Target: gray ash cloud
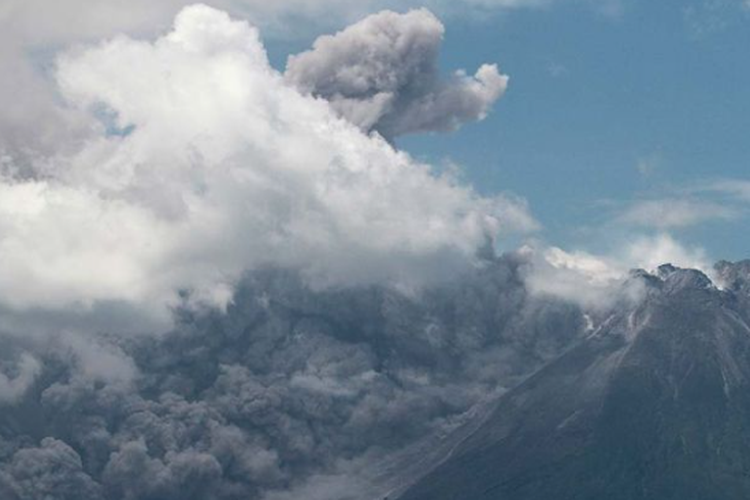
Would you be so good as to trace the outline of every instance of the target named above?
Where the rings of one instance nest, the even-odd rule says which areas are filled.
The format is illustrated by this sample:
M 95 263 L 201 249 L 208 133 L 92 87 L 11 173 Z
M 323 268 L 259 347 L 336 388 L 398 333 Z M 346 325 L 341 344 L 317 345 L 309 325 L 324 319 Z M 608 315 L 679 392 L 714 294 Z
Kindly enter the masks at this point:
M 370 16 L 337 34 L 319 37 L 311 50 L 289 58 L 285 75 L 286 80 L 302 90 L 328 100 L 339 114 L 366 131 L 376 131 L 388 139 L 401 135 L 420 132 L 443 132 L 456 130 L 465 123 L 483 119 L 493 105 L 505 92 L 508 78 L 500 74 L 496 65 L 484 65 L 472 76 L 459 71 L 448 79 L 442 78 L 438 67 L 438 56 L 444 33 L 444 26 L 433 14 L 423 9 L 403 14 L 387 11 Z
M 43 361 L 44 371 L 19 403 L 7 403 L 0 413 L 0 490 L 7 499 L 124 499 L 128 500 L 294 498 L 365 498 L 385 487 L 368 475 L 380 462 L 441 430 L 479 402 L 492 397 L 555 355 L 582 332 L 584 321 L 578 308 L 563 303 L 529 297 L 522 284 L 523 259 L 509 257 L 494 261 L 455 284 L 432 288 L 415 297 L 379 286 L 312 291 L 295 271 L 259 270 L 245 277 L 227 311 L 178 309 L 175 329 L 160 336 L 98 338 L 100 348 L 131 360 L 137 371 L 135 377 L 106 381 L 82 370 L 69 355 L 49 350 L 34 353 Z

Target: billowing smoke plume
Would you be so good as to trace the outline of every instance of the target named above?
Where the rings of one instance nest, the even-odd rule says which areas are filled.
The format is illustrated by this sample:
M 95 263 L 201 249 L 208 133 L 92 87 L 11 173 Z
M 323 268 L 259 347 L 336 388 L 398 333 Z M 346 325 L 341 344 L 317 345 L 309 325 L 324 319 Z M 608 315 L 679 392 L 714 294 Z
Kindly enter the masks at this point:
M 460 415 L 511 385 L 563 349 L 583 331 L 584 320 L 577 308 L 559 302 L 529 298 L 522 284 L 527 263 L 521 256 L 485 261 L 482 268 L 453 284 L 425 289 L 420 296 L 405 295 L 388 287 L 376 286 L 313 291 L 296 272 L 281 270 L 254 271 L 243 280 L 226 312 L 178 308 L 178 325 L 167 335 L 101 338 L 91 350 L 122 375 L 107 377 L 80 361 L 82 346 L 75 351 L 52 347 L 35 351 L 45 369 L 22 401 L 0 407 L 0 491 L 3 499 L 180 499 L 310 499 L 381 498 L 404 478 L 387 468 L 400 461 L 413 465 L 423 453 L 408 450 L 437 432 L 445 432 L 460 422 Z
M 190 0 L 95 0 L 3 0 L 0 10 L 0 99 L 0 154 L 9 151 L 15 156 L 30 160 L 61 149 L 69 150 L 85 136 L 92 124 L 87 116 L 61 106 L 54 89 L 42 75 L 49 71 L 49 51 L 69 44 L 109 37 L 122 33 L 152 37 L 165 27 L 180 8 L 194 2 Z M 547 0 L 324 0 L 204 0 L 209 5 L 249 19 L 276 37 L 296 39 L 339 28 L 346 23 L 385 8 L 406 9 L 412 7 L 426 5 L 445 15 L 473 15 L 477 10 L 488 11 L 542 6 Z
M 535 224 L 521 203 L 501 197 L 487 198 L 399 152 L 380 138 L 367 136 L 350 123 L 337 117 L 327 102 L 298 93 L 270 66 L 256 29 L 210 7 L 194 6 L 180 12 L 172 32 L 150 43 L 121 36 L 97 46 L 78 48 L 59 57 L 55 80 L 69 107 L 96 119 L 98 124 L 74 152 L 44 156 L 19 176 L 13 157 L 6 158 L 4 175 L 0 179 L 0 254 L 6 270 L 0 278 L 0 307 L 39 318 L 39 310 L 90 311 L 132 305 L 156 319 L 165 319 L 180 290 L 188 291 L 195 302 L 225 305 L 241 272 L 267 264 L 301 269 L 317 285 L 382 282 L 410 289 L 468 267 L 477 249 L 503 230 L 528 229 Z
M 387 138 L 415 132 L 452 131 L 467 122 L 483 119 L 497 99 L 505 92 L 508 78 L 500 74 L 496 65 L 484 65 L 471 77 L 460 71 L 446 81 L 441 78 L 437 64 L 438 54 L 445 28 L 434 15 L 423 9 L 401 15 L 388 11 L 373 15 L 333 36 L 322 36 L 316 41 L 312 50 L 289 58 L 285 78 L 302 90 L 327 99 L 339 114 L 366 131 L 374 130 Z

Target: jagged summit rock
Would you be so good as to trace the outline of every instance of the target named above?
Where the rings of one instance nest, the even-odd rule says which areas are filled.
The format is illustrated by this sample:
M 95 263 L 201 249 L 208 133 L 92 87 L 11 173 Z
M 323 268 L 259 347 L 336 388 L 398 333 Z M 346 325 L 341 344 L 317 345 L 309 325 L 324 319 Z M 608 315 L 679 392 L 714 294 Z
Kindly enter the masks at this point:
M 501 398 L 481 424 L 437 463 L 433 471 L 401 495 L 400 500 L 742 500 L 750 497 L 750 311 L 738 295 L 744 283 L 743 265 L 718 266 L 720 276 L 734 277 L 733 285 L 722 291 L 703 273 L 666 265 L 653 275 L 634 272 L 630 277 L 646 280 L 649 290 L 642 302 L 613 311 L 588 337 Z
M 701 271 L 694 269 L 684 269 L 676 267 L 670 264 L 666 264 L 659 267 L 657 271 L 657 275 L 663 282 L 667 291 L 674 291 L 686 289 L 705 289 L 713 286 L 713 281 Z
M 699 290 L 704 289 L 715 288 L 715 284 L 710 277 L 706 275 L 703 271 L 695 269 L 677 267 L 671 264 L 663 264 L 657 268 L 654 272 L 650 272 L 643 269 L 635 269 L 631 270 L 628 276 L 628 282 L 639 282 L 646 285 L 650 288 L 658 289 L 663 292 L 671 292 L 688 289 Z

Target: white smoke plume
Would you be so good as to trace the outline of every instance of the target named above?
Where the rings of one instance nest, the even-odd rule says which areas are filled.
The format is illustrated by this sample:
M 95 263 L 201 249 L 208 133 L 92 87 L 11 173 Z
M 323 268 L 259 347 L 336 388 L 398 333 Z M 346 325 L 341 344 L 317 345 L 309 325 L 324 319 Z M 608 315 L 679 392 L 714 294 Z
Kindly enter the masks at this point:
M 419 163 L 376 137 L 368 137 L 347 121 L 337 117 L 326 102 L 298 93 L 270 66 L 256 29 L 208 6 L 197 5 L 181 11 L 171 32 L 153 42 L 118 37 L 98 45 L 75 48 L 59 57 L 55 74 L 58 87 L 69 108 L 99 123 L 74 152 L 53 155 L 32 163 L 33 175 L 18 176 L 12 158 L 6 160 L 6 174 L 0 181 L 0 257 L 6 266 L 0 281 L 0 305 L 15 311 L 36 309 L 93 310 L 106 303 L 134 303 L 157 318 L 169 316 L 167 307 L 177 303 L 177 291 L 188 291 L 194 301 L 225 305 L 231 297 L 231 288 L 244 271 L 266 265 L 299 267 L 318 285 L 386 282 L 408 288 L 446 276 L 470 263 L 476 250 L 506 227 L 530 229 L 533 223 L 524 206 L 504 197 L 486 198 Z

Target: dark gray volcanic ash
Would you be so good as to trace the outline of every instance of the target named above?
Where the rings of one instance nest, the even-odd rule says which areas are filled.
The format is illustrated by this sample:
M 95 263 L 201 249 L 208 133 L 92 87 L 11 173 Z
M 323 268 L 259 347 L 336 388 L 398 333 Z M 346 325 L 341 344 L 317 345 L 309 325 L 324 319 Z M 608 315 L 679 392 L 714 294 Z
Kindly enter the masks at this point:
M 476 404 L 495 397 L 556 356 L 584 332 L 585 320 L 580 309 L 556 300 L 531 298 L 523 287 L 523 258 L 490 259 L 481 269 L 457 283 L 410 295 L 382 287 L 313 291 L 292 271 L 272 270 L 254 272 L 243 281 L 228 312 L 178 310 L 178 326 L 166 335 L 108 339 L 108 344 L 95 347 L 91 358 L 107 365 L 107 372 L 122 371 L 122 379 L 104 380 L 76 365 L 75 359 L 53 348 L 38 354 L 44 369 L 32 389 L 19 402 L 6 404 L 0 411 L 0 484 L 3 499 L 125 499 L 129 500 L 293 498 L 320 499 L 376 497 L 397 482 L 410 480 L 387 470 L 389 460 L 407 460 L 410 447 L 426 447 L 425 440 L 454 428 Z

